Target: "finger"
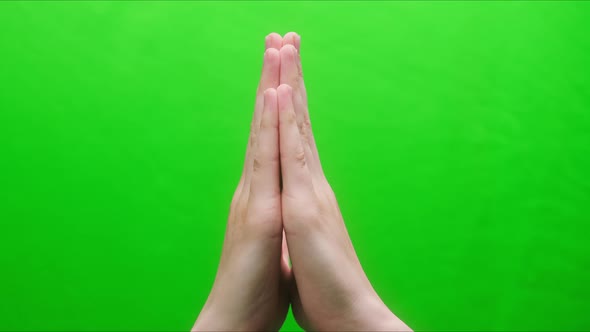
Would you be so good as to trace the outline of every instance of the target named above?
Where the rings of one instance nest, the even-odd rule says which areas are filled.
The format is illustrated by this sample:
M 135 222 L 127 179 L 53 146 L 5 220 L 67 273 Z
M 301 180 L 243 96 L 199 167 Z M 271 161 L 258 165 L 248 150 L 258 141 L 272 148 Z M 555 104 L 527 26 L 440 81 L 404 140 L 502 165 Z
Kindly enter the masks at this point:
M 299 53 L 300 51 L 300 37 L 297 33 L 293 32 L 288 32 L 282 39 L 282 46 L 284 46 L 288 44 L 292 45 L 296 48 Z
M 270 48 L 265 51 L 262 71 L 257 93 L 254 113 L 251 124 L 250 135 L 243 172 L 242 190 L 249 193 L 249 187 L 251 180 L 251 173 L 253 165 L 253 160 L 255 152 L 254 147 L 256 144 L 262 111 L 264 106 L 264 97 L 263 92 L 269 88 L 276 88 L 279 83 L 279 79 L 280 65 L 279 67 L 280 56 L 278 50 Z
M 280 49 L 282 45 L 282 40 L 283 38 L 277 33 L 272 32 L 274 33 L 271 33 L 265 37 L 265 49 L 271 48 Z
M 312 129 L 311 124 L 308 107 L 308 102 L 305 84 L 304 83 L 302 68 L 300 51 L 301 37 L 297 34 L 293 32 L 287 33 L 283 39 L 283 46 L 288 45 L 292 45 L 297 49 L 296 56 L 296 60 L 297 72 L 299 76 L 297 79 L 297 88 L 295 92 L 295 102 L 296 113 L 298 113 L 298 121 L 305 134 L 307 142 L 313 155 L 314 163 L 322 176 L 323 172 Z M 285 77 L 290 77 L 289 80 L 294 81 L 292 77 L 288 75 Z M 280 83 L 295 84 L 294 82 L 289 83 L 282 81 Z
M 269 88 L 274 88 L 276 89 L 279 84 L 279 73 L 280 75 L 279 60 L 280 56 L 277 48 L 269 48 L 265 50 L 263 66 L 260 80 L 258 90 L 259 95 L 262 95 L 265 90 Z
M 253 166 L 252 181 L 250 187 L 250 193 L 253 200 L 277 197 L 280 195 L 279 179 L 279 144 L 278 121 L 277 91 L 273 88 L 269 88 L 264 93 L 264 105 L 261 120 L 260 129 L 253 161 Z
M 292 44 L 288 44 L 281 47 L 280 52 L 281 67 L 280 68 L 280 84 L 287 84 L 291 86 L 295 90 L 299 89 L 300 85 L 300 79 L 302 78 L 302 74 L 299 70 L 297 62 L 297 50 Z
M 288 32 L 282 40 L 282 46 L 293 45 L 297 51 L 297 63 L 299 71 L 300 76 L 299 83 L 296 87 L 301 90 L 304 102 L 307 106 L 307 97 L 305 87 L 303 83 L 303 76 L 302 72 L 300 52 L 301 52 L 300 48 L 300 44 L 301 38 L 297 33 L 293 32 Z M 291 83 L 285 82 L 280 82 L 289 84 Z
M 270 88 L 276 89 L 280 81 L 279 77 L 280 71 L 280 55 L 278 49 L 270 48 L 265 51 L 262 71 L 257 93 L 254 116 L 253 117 L 251 125 L 251 138 L 255 139 L 260 125 L 261 114 L 263 110 L 264 100 L 264 91 Z M 254 141 L 251 141 L 251 145 L 255 142 Z
M 274 48 L 267 48 L 264 54 L 263 66 L 261 76 L 258 87 L 254 114 L 252 124 L 253 130 L 257 132 L 260 122 L 260 114 L 262 113 L 263 103 L 263 94 L 266 89 L 272 88 L 276 89 L 280 83 L 280 54 L 278 50 Z
M 288 85 L 282 84 L 277 88 L 279 116 L 279 143 L 281 170 L 283 188 L 283 192 L 287 194 L 303 191 L 307 191 L 312 189 L 311 177 L 302 143 L 301 137 L 297 125 L 295 112 L 293 102 L 293 89 Z
M 287 84 L 291 86 L 299 86 L 300 88 L 293 89 L 293 100 L 296 117 L 296 120 L 303 144 L 304 151 L 307 155 L 310 170 L 314 176 L 322 175 L 318 155 L 313 153 L 312 146 L 313 138 L 311 132 L 311 123 L 310 123 L 306 104 L 303 99 L 301 86 L 303 86 L 300 66 L 298 66 L 297 52 L 291 44 L 281 47 L 280 54 L 280 72 L 281 70 L 280 78 L 281 84 Z

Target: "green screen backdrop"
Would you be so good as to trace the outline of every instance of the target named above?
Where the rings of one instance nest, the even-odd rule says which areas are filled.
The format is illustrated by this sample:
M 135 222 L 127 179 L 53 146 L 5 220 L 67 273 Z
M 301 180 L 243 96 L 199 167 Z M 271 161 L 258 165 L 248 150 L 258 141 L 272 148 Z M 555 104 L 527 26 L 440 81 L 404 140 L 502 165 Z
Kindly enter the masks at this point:
M 376 290 L 395 313 L 416 330 L 590 330 L 590 265 L 590 2 L 527 1 L 305 2 L 105 2 L 5 2 L 0 2 L 0 330 L 31 331 L 188 331 L 206 299 L 217 268 L 230 200 L 240 175 L 267 33 L 297 31 L 302 37 L 302 56 L 314 129 L 325 172 L 336 193 L 357 253 Z M 289 316 L 283 330 L 299 329 Z

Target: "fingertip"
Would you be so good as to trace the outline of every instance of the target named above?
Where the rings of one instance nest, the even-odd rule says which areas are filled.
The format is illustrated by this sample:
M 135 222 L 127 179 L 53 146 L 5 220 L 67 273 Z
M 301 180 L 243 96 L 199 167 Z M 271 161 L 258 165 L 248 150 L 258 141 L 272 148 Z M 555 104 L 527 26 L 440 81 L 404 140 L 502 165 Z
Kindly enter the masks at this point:
M 272 32 L 265 37 L 265 47 L 266 49 L 270 48 L 274 48 L 279 49 L 282 45 L 282 38 L 278 33 L 274 32 Z
M 289 44 L 294 46 L 297 52 L 300 52 L 300 43 L 301 39 L 300 35 L 295 32 L 288 32 L 284 37 L 282 41 L 282 46 L 289 45 Z
M 263 60 L 262 71 L 260 81 L 258 87 L 257 94 L 261 94 L 266 88 L 273 87 L 277 86 L 280 82 L 280 56 L 278 50 L 274 48 L 270 48 L 264 51 Z
M 294 37 L 295 32 L 289 31 L 291 32 L 288 32 L 284 35 L 283 40 L 284 43 L 288 43 L 292 41 L 293 35 Z
M 291 32 L 293 31 L 286 33 L 283 38 L 282 43 L 284 45 L 288 44 L 295 45 L 295 42 L 298 35 L 296 32 Z
M 269 95 L 267 96 L 272 96 L 276 94 L 276 89 L 274 88 L 268 88 L 264 90 L 264 94 L 265 96 Z
M 286 44 L 281 47 L 280 52 L 281 57 L 284 57 L 293 58 L 297 51 L 294 45 L 290 44 Z
M 278 62 L 279 58 L 280 58 L 280 54 L 278 50 L 274 48 L 269 48 L 265 50 L 264 57 L 266 62 L 271 63 Z
M 284 84 L 280 84 L 277 89 L 277 93 L 279 97 L 279 99 L 284 100 L 290 100 L 291 95 L 292 91 L 292 87 L 290 85 L 283 83 Z
M 272 110 L 276 109 L 277 99 L 277 90 L 273 88 L 269 88 L 264 91 L 264 102 L 265 108 Z
M 281 35 L 275 32 L 272 32 L 268 34 L 267 37 L 270 38 L 283 38 L 280 36 Z
M 265 38 L 265 49 L 268 49 L 270 46 L 270 35 L 267 35 Z

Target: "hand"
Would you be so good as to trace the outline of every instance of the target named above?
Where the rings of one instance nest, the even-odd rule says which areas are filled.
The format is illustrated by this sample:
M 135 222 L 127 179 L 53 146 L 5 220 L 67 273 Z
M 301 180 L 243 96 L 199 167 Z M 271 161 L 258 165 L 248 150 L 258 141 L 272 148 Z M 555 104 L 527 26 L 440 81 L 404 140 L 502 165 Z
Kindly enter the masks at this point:
M 291 298 L 295 318 L 303 328 L 315 330 L 411 330 L 389 310 L 374 291 L 361 266 L 349 237 L 334 194 L 323 173 L 311 126 L 299 53 L 300 37 L 294 33 L 288 33 L 283 39 L 283 45 L 280 51 L 280 85 L 277 90 L 279 114 L 279 142 L 281 169 L 283 187 L 281 196 L 282 218 L 294 277 Z
M 278 330 L 284 321 L 289 306 L 288 287 L 290 273 L 287 261 L 280 259 L 283 239 L 283 228 L 281 220 L 281 206 L 279 168 L 277 94 L 275 89 L 279 84 L 280 57 L 278 50 L 281 46 L 281 37 L 274 33 L 267 36 L 263 68 L 257 94 L 255 109 L 243 173 L 233 197 L 228 220 L 222 254 L 215 281 L 209 296 L 192 330 Z
M 277 330 L 283 324 L 290 300 L 297 321 L 304 329 L 323 330 L 411 330 L 382 303 L 373 289 L 363 271 L 349 238 L 333 192 L 323 174 L 310 123 L 299 55 L 300 37 L 294 33 L 288 33 L 283 40 L 276 33 L 267 36 L 267 47 L 243 174 L 232 201 L 222 256 L 214 286 L 205 305 L 194 326 L 193 330 Z M 289 268 L 288 260 L 290 250 L 293 268 Z

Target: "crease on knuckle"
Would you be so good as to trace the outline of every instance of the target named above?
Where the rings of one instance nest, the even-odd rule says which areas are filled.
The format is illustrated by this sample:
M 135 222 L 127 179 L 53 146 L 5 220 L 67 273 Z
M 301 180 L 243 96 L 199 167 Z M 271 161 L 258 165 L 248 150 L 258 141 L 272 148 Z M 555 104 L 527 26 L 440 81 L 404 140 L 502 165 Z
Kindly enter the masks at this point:
M 300 134 L 303 135 L 304 135 L 305 130 L 304 126 L 304 121 L 298 121 L 298 129 Z
M 307 135 L 303 133 L 302 132 L 301 138 L 302 144 L 306 147 L 304 148 L 309 148 L 309 145 L 310 141 L 308 135 Z
M 262 163 L 259 155 L 256 155 L 253 159 L 253 172 L 259 172 L 262 167 Z
M 305 167 L 306 163 L 305 153 L 303 149 L 303 148 L 299 147 L 294 155 L 294 160 L 296 164 L 300 167 Z
M 253 129 L 250 133 L 249 140 L 249 147 L 252 148 L 256 145 L 257 139 L 257 134 Z
M 311 122 L 309 116 L 305 116 L 303 122 L 303 126 L 308 134 L 311 134 Z
M 311 132 L 311 128 L 310 128 L 308 123 L 305 122 L 305 119 L 300 126 L 300 131 L 302 139 L 304 143 L 309 143 L 311 140 L 312 133 Z

